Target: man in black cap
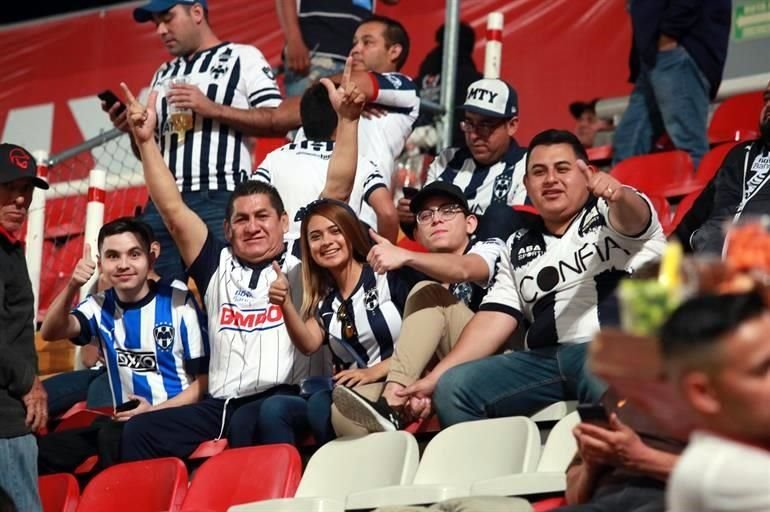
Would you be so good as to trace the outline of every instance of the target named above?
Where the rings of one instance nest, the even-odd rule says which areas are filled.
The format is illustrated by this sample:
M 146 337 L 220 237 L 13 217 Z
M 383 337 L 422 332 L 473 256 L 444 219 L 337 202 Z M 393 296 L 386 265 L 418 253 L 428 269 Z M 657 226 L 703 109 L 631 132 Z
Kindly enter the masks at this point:
M 477 216 L 470 212 L 467 199 L 460 188 L 444 181 L 435 181 L 425 186 L 412 200 L 410 206 L 416 218 L 415 238 L 431 252 L 423 253 L 410 251 L 392 244 L 384 238 L 371 233 L 376 243 L 368 255 L 368 261 L 376 271 L 382 273 L 405 267 L 424 273 L 432 280 L 418 283 L 411 291 L 406 301 L 400 335 L 390 362 L 390 368 L 382 396 L 365 396 L 343 386 L 338 386 L 334 392 L 333 423 L 338 434 L 347 435 L 398 429 L 425 404 L 417 400 L 406 410 L 407 398 L 399 393 L 418 379 L 434 355 L 441 358 L 450 352 L 463 329 L 477 310 L 488 286 L 492 281 L 498 261 L 505 251 L 505 246 L 501 239 L 477 240 L 473 236 L 478 224 Z
M 47 395 L 37 375 L 37 356 L 34 343 L 34 297 L 27 269 L 23 246 L 19 238 L 32 198 L 34 188 L 49 189 L 48 182 L 36 176 L 37 165 L 34 158 L 25 148 L 4 142 L 0 147 L 0 270 L 0 324 L 2 328 L 0 335 L 0 485 L 12 498 L 18 511 L 41 511 L 37 485 L 37 443 L 32 433 L 47 423 Z

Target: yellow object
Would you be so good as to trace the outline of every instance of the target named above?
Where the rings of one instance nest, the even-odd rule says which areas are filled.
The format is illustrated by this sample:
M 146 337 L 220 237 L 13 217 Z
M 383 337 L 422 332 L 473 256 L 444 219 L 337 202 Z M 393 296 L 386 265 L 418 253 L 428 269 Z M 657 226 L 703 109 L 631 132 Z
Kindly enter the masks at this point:
M 684 256 L 683 249 L 680 243 L 675 241 L 667 242 L 667 244 L 662 257 L 659 271 L 658 282 L 663 286 L 670 291 L 678 290 L 682 284 L 681 267 Z

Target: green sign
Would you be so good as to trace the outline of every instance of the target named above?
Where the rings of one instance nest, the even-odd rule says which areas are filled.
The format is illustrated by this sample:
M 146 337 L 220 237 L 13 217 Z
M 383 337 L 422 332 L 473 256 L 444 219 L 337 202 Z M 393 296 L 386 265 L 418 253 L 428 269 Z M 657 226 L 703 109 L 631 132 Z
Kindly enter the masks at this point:
M 766 38 L 770 37 L 770 0 L 758 0 L 736 6 L 733 18 L 733 39 L 738 41 L 752 39 Z

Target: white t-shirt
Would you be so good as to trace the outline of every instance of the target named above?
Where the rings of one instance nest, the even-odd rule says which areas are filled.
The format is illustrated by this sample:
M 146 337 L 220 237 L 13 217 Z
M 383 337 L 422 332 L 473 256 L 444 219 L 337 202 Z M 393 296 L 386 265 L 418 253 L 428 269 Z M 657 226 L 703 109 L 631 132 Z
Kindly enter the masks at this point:
M 770 452 L 700 431 L 692 434 L 688 445 L 679 460 L 669 480 L 667 491 L 667 512 L 770 512 Z
M 660 258 L 665 244 L 665 237 L 654 209 L 650 206 L 651 216 L 650 223 L 644 231 L 635 237 L 626 236 L 615 230 L 609 222 L 609 208 L 605 200 L 591 197 L 561 237 L 550 234 L 543 225 L 517 231 L 507 241 L 508 252 L 501 259 L 494 283 L 482 302 L 480 310 L 503 312 L 528 323 L 526 342 L 529 349 L 564 343 L 588 342 L 604 323 L 617 321 L 617 308 L 611 296 L 620 280 L 645 264 Z

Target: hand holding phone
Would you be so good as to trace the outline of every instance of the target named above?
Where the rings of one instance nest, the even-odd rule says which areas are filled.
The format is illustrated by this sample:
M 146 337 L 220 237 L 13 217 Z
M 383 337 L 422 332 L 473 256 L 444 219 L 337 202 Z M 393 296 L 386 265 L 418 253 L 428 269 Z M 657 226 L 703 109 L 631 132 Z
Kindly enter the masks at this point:
M 582 422 L 597 424 L 602 424 L 609 425 L 609 417 L 606 408 L 600 404 L 578 404 L 577 410 Z
M 115 409 L 116 413 L 124 412 L 132 410 L 136 408 L 140 405 L 140 400 L 136 399 L 132 399 L 125 402 L 119 405 Z
M 106 104 L 108 111 L 117 102 L 120 106 L 116 111 L 116 115 L 120 115 L 125 109 L 125 105 L 117 96 L 114 92 L 108 89 L 101 92 L 96 96 Z

